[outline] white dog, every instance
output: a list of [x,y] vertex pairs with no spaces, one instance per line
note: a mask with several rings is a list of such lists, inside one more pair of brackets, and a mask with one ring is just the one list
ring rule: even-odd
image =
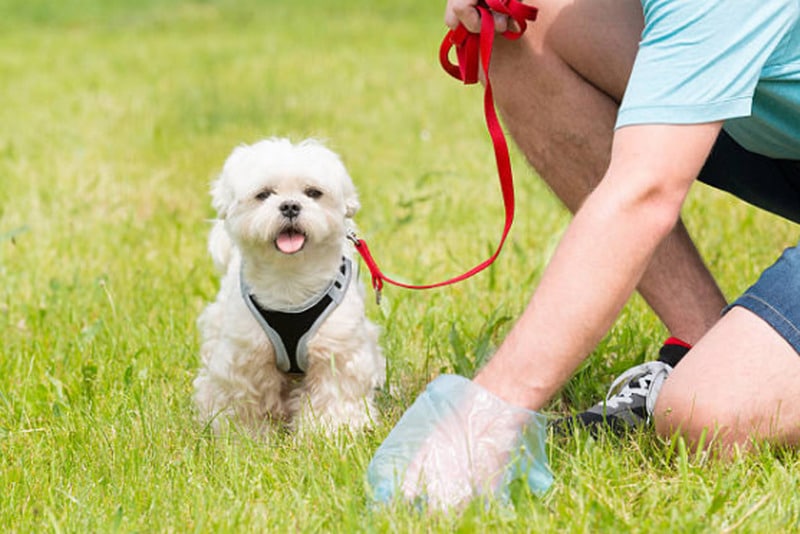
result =
[[237,147],[225,162],[221,175],[213,184],[211,194],[218,217],[209,236],[209,251],[223,278],[217,299],[206,308],[197,321],[202,335],[202,368],[194,382],[196,403],[202,419],[218,431],[222,423],[233,419],[255,434],[263,434],[272,424],[288,424],[295,429],[311,426],[331,431],[343,425],[356,430],[370,425],[376,415],[373,400],[375,390],[383,385],[386,365],[377,342],[378,328],[365,318],[363,296],[346,233],[353,229],[352,217],[360,207],[354,186],[339,157],[317,141],[307,140],[295,145],[285,139],[268,139],[252,145]]

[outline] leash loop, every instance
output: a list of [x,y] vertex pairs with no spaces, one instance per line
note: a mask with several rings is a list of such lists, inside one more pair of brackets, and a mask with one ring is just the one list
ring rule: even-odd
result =
[[[468,85],[478,83],[479,60],[485,55],[484,69],[488,86],[488,59],[490,58],[494,35],[493,22],[492,11],[508,16],[517,25],[518,31],[510,29],[501,34],[509,40],[515,40],[520,38],[527,28],[527,21],[535,22],[538,12],[536,7],[524,4],[517,0],[486,0],[475,6],[481,17],[481,29],[479,34],[470,33],[462,24],[447,33],[440,47],[439,56],[441,65],[448,74]],[[456,48],[457,64],[453,64],[450,60],[449,55],[452,48]],[[484,50],[489,53],[484,55]]]
[[[407,289],[429,289],[454,284],[479,273],[493,263],[500,253],[510,231],[514,216],[514,195],[513,178],[507,143],[494,106],[491,84],[489,80],[489,68],[495,35],[493,11],[508,16],[516,25],[516,30],[510,29],[502,33],[505,38],[516,41],[527,29],[527,21],[535,21],[538,11],[536,7],[524,4],[518,0],[482,0],[476,7],[480,16],[481,26],[480,33],[471,33],[462,24],[447,33],[439,49],[440,64],[447,73],[467,85],[479,82],[479,72],[483,72],[485,82],[484,101],[484,112],[486,124],[493,146],[505,211],[505,221],[501,238],[495,251],[490,257],[463,274],[437,283],[418,285],[404,283],[389,278],[380,270],[365,241],[358,238],[354,232],[348,232],[348,236],[361,256],[370,272],[377,302],[379,303],[384,282]],[[455,47],[457,64],[450,62],[450,52]]]

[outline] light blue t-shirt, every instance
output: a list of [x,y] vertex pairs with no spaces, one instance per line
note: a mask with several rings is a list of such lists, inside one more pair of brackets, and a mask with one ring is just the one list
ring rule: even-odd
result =
[[642,0],[645,25],[630,80],[618,114],[617,127],[636,124],[688,124],[724,120],[724,128],[736,141],[749,150],[775,158],[800,159],[800,4],[800,0]]

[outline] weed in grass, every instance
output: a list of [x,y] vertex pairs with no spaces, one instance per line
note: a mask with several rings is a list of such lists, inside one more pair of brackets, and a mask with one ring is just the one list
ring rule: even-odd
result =
[[495,312],[487,319],[476,336],[468,336],[460,333],[455,324],[451,328],[449,336],[450,344],[452,350],[451,357],[452,372],[461,376],[471,377],[486,363],[493,353],[499,328],[511,320],[510,316],[497,317]]

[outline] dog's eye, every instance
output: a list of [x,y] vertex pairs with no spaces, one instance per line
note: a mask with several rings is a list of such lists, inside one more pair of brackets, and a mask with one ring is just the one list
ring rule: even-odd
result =
[[313,187],[308,187],[305,191],[306,196],[312,199],[317,199],[323,196],[323,192],[322,191],[318,189]]
[[270,197],[273,192],[271,191],[273,190],[266,189],[268,190],[263,190],[256,194],[255,197],[256,200],[261,201],[265,200]]

